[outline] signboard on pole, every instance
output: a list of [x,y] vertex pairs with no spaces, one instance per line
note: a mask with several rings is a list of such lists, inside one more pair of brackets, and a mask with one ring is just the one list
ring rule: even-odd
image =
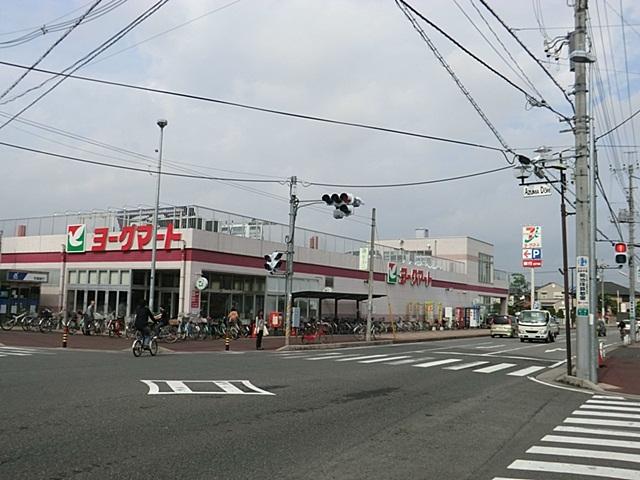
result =
[[360,247],[359,250],[359,270],[369,271],[369,248],[367,247]]
[[542,248],[523,248],[522,253],[522,263],[523,267],[528,268],[536,268],[542,266]]
[[577,311],[577,316],[589,316],[589,297],[590,293],[589,288],[589,257],[585,256],[578,256],[576,260],[576,281],[577,285],[576,289]]
[[522,249],[542,248],[542,226],[524,226],[522,232]]
[[550,196],[552,187],[547,184],[540,184],[538,185],[527,185],[523,186],[523,195],[525,198],[529,197]]

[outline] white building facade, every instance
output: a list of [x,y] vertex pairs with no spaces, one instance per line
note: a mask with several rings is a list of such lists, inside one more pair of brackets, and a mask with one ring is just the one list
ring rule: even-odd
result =
[[[141,301],[148,300],[151,256],[151,209],[123,209],[102,212],[76,213],[21,219],[0,220],[0,228],[3,232],[0,250],[0,315],[44,306],[71,311],[84,310],[91,300],[95,300],[98,312],[129,315]],[[260,309],[267,314],[284,311],[284,277],[268,274],[264,267],[264,255],[285,249],[286,225],[197,206],[161,208],[157,238],[156,306],[165,306],[174,317],[180,314],[201,314],[221,318],[234,305],[243,319],[252,319]],[[466,237],[376,242],[374,277],[374,316],[380,318],[400,317],[433,323],[447,316],[468,317],[472,324],[490,310],[505,311],[508,291],[508,275],[493,269],[493,245]],[[296,232],[293,292],[334,292],[361,296],[367,294],[367,241],[298,228]],[[322,300],[308,296],[295,299],[302,319],[333,317],[349,318],[365,316],[367,302]],[[201,291],[194,285],[200,277],[207,278],[207,287]]]

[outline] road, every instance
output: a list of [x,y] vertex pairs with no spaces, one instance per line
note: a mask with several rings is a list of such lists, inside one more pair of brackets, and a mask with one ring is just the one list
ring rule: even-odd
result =
[[263,351],[165,354],[135,358],[128,352],[96,352],[7,347],[0,347],[0,387],[3,408],[0,417],[0,478],[25,479],[179,478],[380,479],[568,479],[611,478],[640,479],[639,454],[640,422],[634,422],[639,404],[619,398],[603,398],[541,384],[530,379],[563,360],[562,336],[556,344],[524,344],[515,339],[486,338],[358,348],[281,353]]

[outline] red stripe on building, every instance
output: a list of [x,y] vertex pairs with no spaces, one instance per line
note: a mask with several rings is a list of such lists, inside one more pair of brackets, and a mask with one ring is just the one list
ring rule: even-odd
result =
[[[197,249],[185,249],[186,260],[207,263],[262,269],[265,261],[259,257]],[[151,262],[151,250],[123,251],[115,250],[103,252],[86,252],[82,254],[66,254],[66,264],[83,263],[118,262]],[[359,270],[298,262],[295,262],[295,271],[299,273],[366,280],[369,272]],[[30,263],[62,263],[62,252],[38,252],[36,253],[2,253],[0,265],[5,266]],[[432,283],[432,287],[446,288],[505,296],[508,294],[508,289],[468,284],[434,279]],[[182,250],[178,249],[157,251],[157,261],[182,261]],[[374,273],[374,281],[384,282],[386,277],[384,273]],[[406,288],[420,288],[407,285]]]

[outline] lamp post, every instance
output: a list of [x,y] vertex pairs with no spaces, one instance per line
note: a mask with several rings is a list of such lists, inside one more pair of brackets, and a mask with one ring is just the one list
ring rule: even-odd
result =
[[168,121],[164,119],[158,119],[157,124],[160,128],[160,140],[159,140],[157,177],[156,190],[156,196],[154,208],[152,232],[152,252],[150,278],[150,288],[149,309],[154,312],[155,302],[155,284],[156,268],[157,248],[156,241],[158,225],[158,214],[160,195],[161,170],[163,146],[163,137],[164,129],[167,125]]
[[[545,174],[545,169],[558,169],[560,173],[561,219],[562,245],[563,269],[563,282],[565,314],[566,357],[567,365],[567,374],[572,376],[572,355],[570,334],[572,306],[570,302],[569,283],[568,250],[567,252],[566,201],[566,166],[560,153],[558,161],[548,161],[546,155],[550,150],[543,147],[535,151],[540,154],[532,160],[524,156],[518,155],[517,158],[519,165],[514,166],[516,178],[520,180],[520,185],[529,185],[555,183],[547,178]],[[538,177],[544,181],[525,183],[525,180],[530,176],[532,172]]]

